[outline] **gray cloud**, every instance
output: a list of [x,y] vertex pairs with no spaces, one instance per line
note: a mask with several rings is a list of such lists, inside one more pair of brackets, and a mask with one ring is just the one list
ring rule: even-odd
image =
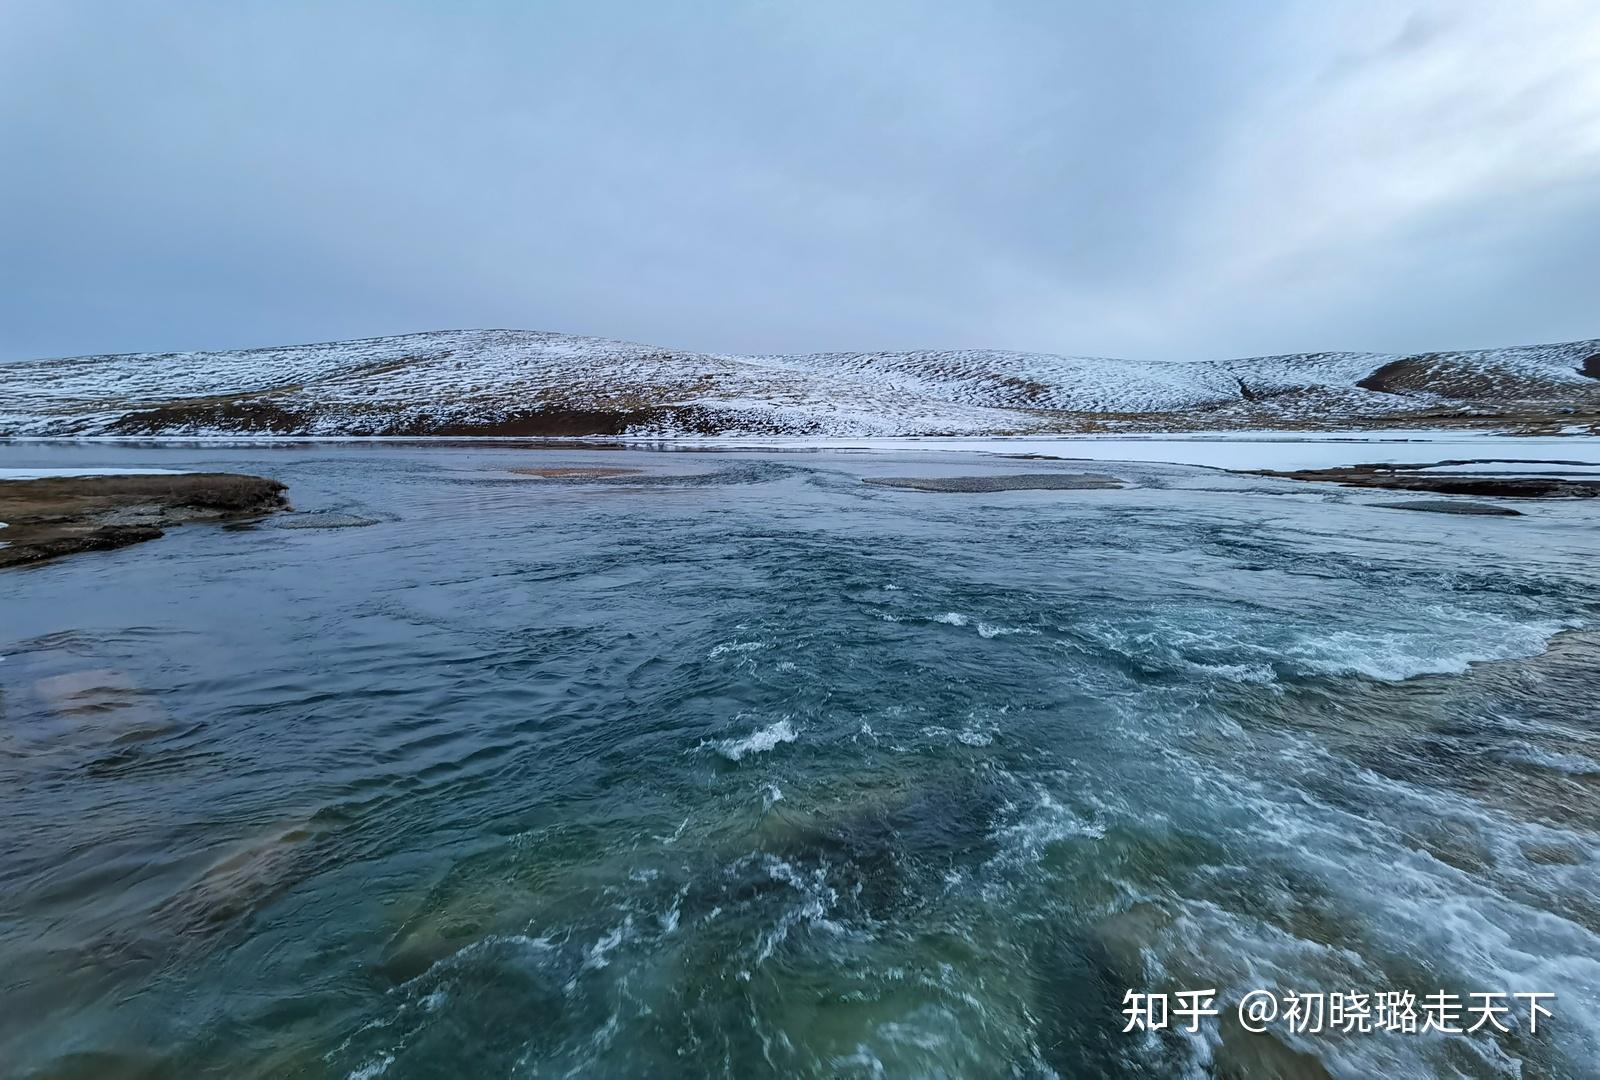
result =
[[235,347],[475,325],[553,329],[722,351],[981,346],[1155,358],[1191,358],[1325,348],[1422,349],[1595,336],[1600,322],[1584,270],[1600,228],[1600,14],[1584,3],[1218,4],[612,3],[215,3],[10,0],[0,12],[0,358],[110,351]]

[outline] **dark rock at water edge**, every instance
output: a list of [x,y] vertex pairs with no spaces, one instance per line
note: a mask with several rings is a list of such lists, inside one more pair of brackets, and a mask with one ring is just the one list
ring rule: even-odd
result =
[[228,473],[177,473],[62,476],[0,481],[0,519],[9,524],[0,538],[0,568],[36,563],[77,552],[112,549],[161,537],[165,528],[190,521],[222,521],[252,518],[287,508],[284,483],[267,478]]
[[[1600,496],[1600,479],[1554,475],[1529,476],[1430,472],[1426,470],[1440,466],[1507,464],[1491,460],[1452,460],[1430,464],[1366,464],[1319,469],[1290,471],[1257,470],[1254,474],[1280,479],[1337,483],[1346,486],[1435,493],[1439,494],[1528,499],[1533,498],[1589,498]],[[1583,462],[1527,462],[1531,464],[1583,465]]]

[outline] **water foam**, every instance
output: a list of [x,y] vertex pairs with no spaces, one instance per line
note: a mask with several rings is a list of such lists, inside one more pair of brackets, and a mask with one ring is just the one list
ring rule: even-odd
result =
[[991,639],[1002,636],[1021,635],[1037,635],[1039,631],[1032,628],[1020,628],[1000,626],[985,623],[980,621],[977,626],[977,631],[980,636],[986,639]]
[[1530,658],[1543,653],[1555,635],[1583,624],[1575,619],[1523,618],[1435,605],[1408,611],[1392,626],[1382,626],[1382,614],[1375,615],[1371,626],[1355,629],[1281,623],[1281,613],[1200,607],[1172,615],[1154,616],[1137,628],[1107,623],[1061,628],[1065,632],[1087,633],[1095,643],[1137,662],[1234,683],[1270,683],[1283,676],[1359,676],[1394,683],[1425,675],[1460,675],[1479,662]]
[[766,647],[765,643],[757,641],[751,642],[727,642],[716,645],[708,652],[707,660],[714,660],[730,654],[740,654],[758,651]]
[[1281,650],[1285,660],[1308,673],[1336,675],[1361,675],[1384,681],[1401,681],[1422,675],[1452,675],[1465,673],[1476,662],[1530,658],[1544,652],[1555,635],[1578,624],[1565,620],[1518,621],[1506,616],[1438,608],[1431,610],[1439,623],[1433,634],[1404,631],[1339,630],[1302,637]]
[[372,1080],[384,1074],[393,1063],[395,1059],[392,1054],[386,1053],[376,1059],[351,1071],[348,1075],[348,1080]]
[[996,860],[1001,866],[1035,862],[1046,849],[1059,842],[1070,840],[1099,840],[1105,836],[1105,826],[1085,819],[1056,799],[1052,793],[1041,786],[1035,786],[1035,804],[1009,824],[996,829],[993,837],[1004,845]]
[[771,750],[781,744],[795,741],[798,736],[790,721],[785,719],[757,730],[742,738],[720,740],[711,744],[712,748],[730,761],[738,762],[748,755],[763,753]]

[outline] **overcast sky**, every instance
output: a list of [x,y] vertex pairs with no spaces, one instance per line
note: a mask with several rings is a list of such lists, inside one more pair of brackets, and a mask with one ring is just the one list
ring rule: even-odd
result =
[[1408,3],[926,2],[799,0],[783,3],[289,2],[0,0],[0,358],[281,344],[443,328],[512,327],[591,334],[708,351],[987,347],[1157,359],[1194,359],[1332,348],[1395,351],[1563,340],[1600,336],[1600,5],[1590,0]]

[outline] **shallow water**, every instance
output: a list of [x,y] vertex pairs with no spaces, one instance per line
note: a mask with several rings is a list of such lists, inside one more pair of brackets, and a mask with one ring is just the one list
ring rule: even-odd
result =
[[[1600,605],[1592,574],[1599,509],[1577,503],[1528,506],[1525,518],[1467,518],[1381,510],[1384,494],[1311,488],[1167,466],[1094,464],[1131,482],[1126,490],[937,494],[864,485],[862,476],[970,475],[1064,466],[955,455],[682,453],[374,446],[5,448],[5,465],[232,469],[282,478],[307,527],[190,525],[155,542],[0,577],[0,1072],[22,1076],[865,1076],[1574,1077],[1595,1075],[1600,1046]],[[1550,1020],[1500,1035],[1251,1035],[1209,1020],[1200,1034],[1122,1035],[1124,991],[1215,988],[1227,1005],[1250,989],[1556,992]],[[643,474],[546,479],[507,472],[524,467],[637,466]]]

